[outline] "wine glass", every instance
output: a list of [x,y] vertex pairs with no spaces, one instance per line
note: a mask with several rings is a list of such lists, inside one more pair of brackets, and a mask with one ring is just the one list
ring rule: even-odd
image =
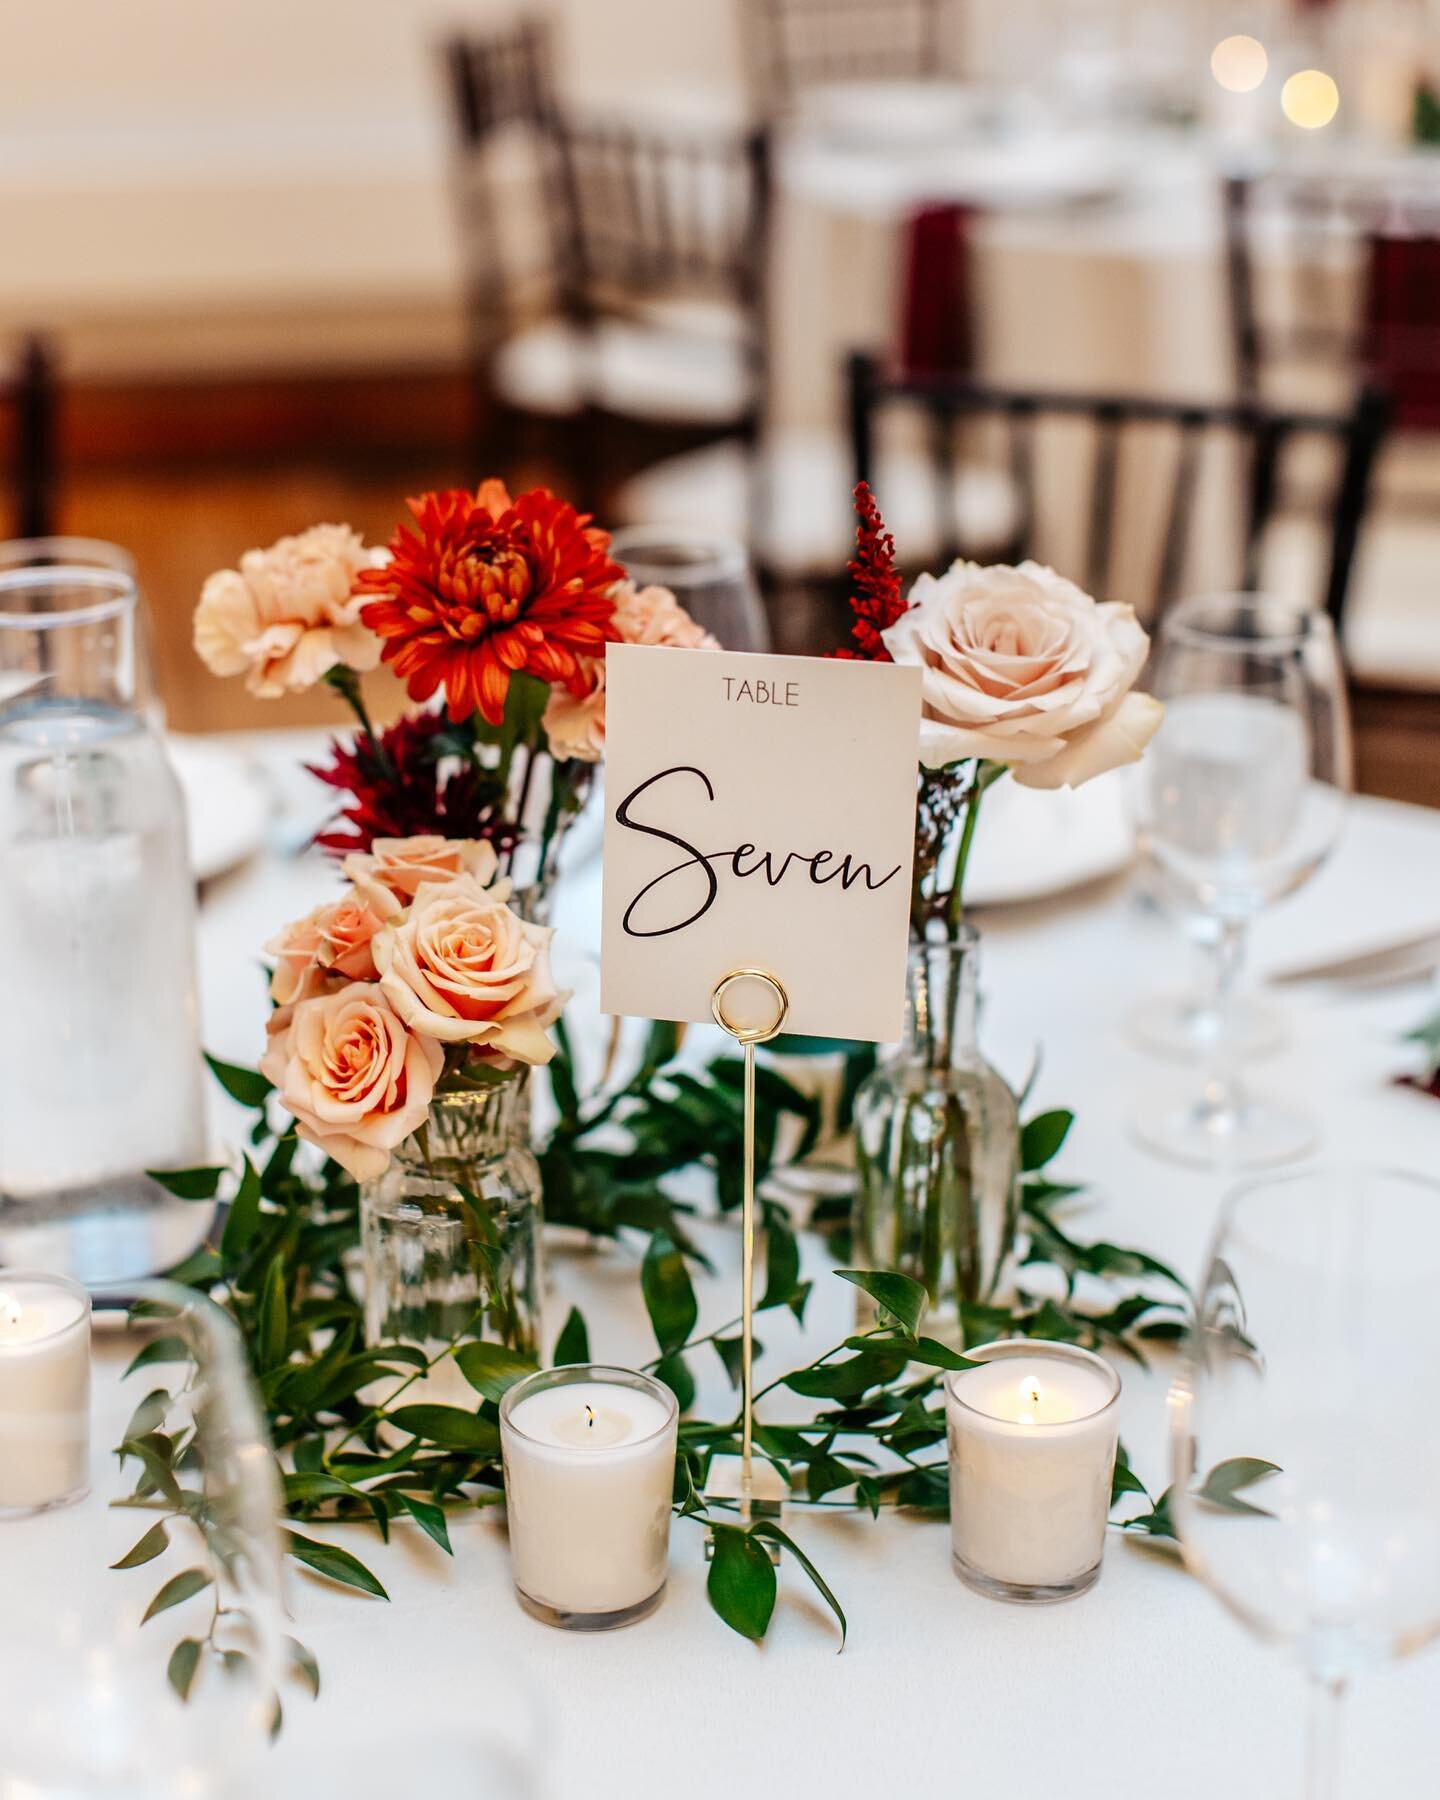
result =
[[1367,1166],[1257,1176],[1225,1200],[1213,1239],[1184,1370],[1171,1389],[1173,1518],[1187,1562],[1246,1627],[1297,1656],[1313,1681],[1308,1795],[1325,1800],[1337,1791],[1339,1700],[1352,1677],[1425,1645],[1440,1632],[1440,1438],[1433,1425],[1433,1400],[1440,1377],[1440,1335],[1435,1331],[1434,1296],[1440,1273],[1440,1185],[1418,1176]]
[[[259,1792],[256,1766],[267,1750],[278,1693],[292,1694],[282,1588],[280,1479],[237,1329],[221,1308],[194,1290],[155,1280],[127,1287],[133,1325],[101,1329],[105,1290],[97,1290],[92,1363],[118,1370],[144,1351],[130,1378],[97,1380],[91,1406],[60,1410],[75,1389],[56,1362],[69,1346],[37,1340],[29,1371],[12,1366],[0,1392],[0,1454],[13,1498],[16,1462],[23,1459],[40,1485],[23,1506],[0,1519],[0,1578],[5,1624],[0,1636],[0,1685],[5,1697],[0,1746],[0,1800],[54,1795],[99,1800],[210,1800]],[[90,1491],[76,1494],[65,1465],[57,1473],[52,1423],[88,1478]],[[46,1481],[58,1490],[47,1505]]]
[[692,618],[729,650],[760,652],[770,649],[770,628],[742,543],[720,534],[685,528],[633,526],[614,533],[610,550],[639,588],[654,584],[669,589]]
[[1140,1141],[1165,1156],[1200,1165],[1252,1166],[1287,1161],[1310,1150],[1316,1137],[1310,1117],[1291,1106],[1250,1096],[1238,1080],[1229,1021],[1249,923],[1261,910],[1299,889],[1321,866],[1337,839],[1351,779],[1350,739],[1343,672],[1328,617],[1267,596],[1240,594],[1196,598],[1178,605],[1162,624],[1150,687],[1166,704],[1166,715],[1137,773],[1136,796],[1140,842],[1167,886],[1214,929],[1217,980],[1205,1078],[1199,1091],[1149,1099],[1133,1123]]

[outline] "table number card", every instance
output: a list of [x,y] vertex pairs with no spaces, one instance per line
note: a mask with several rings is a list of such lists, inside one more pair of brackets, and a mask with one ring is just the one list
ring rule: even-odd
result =
[[610,645],[607,656],[606,806],[601,1000],[606,1012],[670,1020],[708,1021],[716,983],[736,969],[762,969],[781,981],[790,999],[787,1032],[883,1041],[901,1036],[913,844],[920,686],[919,669],[842,660]]

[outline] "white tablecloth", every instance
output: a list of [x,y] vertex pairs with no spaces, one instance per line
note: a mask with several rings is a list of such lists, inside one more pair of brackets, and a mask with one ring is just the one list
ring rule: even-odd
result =
[[[1120,1790],[1198,1800],[1298,1792],[1304,1684],[1281,1655],[1260,1648],[1188,1574],[1114,1537],[1098,1588],[1065,1607],[1029,1610],[982,1600],[953,1579],[943,1524],[794,1509],[789,1522],[847,1607],[852,1638],[838,1659],[834,1626],[796,1569],[785,1569],[770,1638],[758,1650],[728,1631],[706,1605],[700,1529],[675,1526],[669,1594],[657,1615],[633,1629],[590,1639],[535,1623],[513,1603],[502,1525],[493,1514],[456,1519],[453,1563],[418,1532],[399,1528],[388,1551],[357,1527],[342,1532],[390,1588],[390,1605],[339,1592],[298,1572],[291,1586],[297,1633],[316,1649],[325,1677],[321,1700],[290,1702],[282,1758],[368,1728],[401,1731],[407,1719],[474,1718],[518,1687],[540,1716],[554,1796],[861,1794],[881,1786],[1007,1795],[1007,1800],[1108,1800]],[[1177,978],[1183,954],[1172,928],[1138,908],[1122,882],[995,914],[985,924],[983,1043],[1016,1081],[1044,1041],[1035,1106],[1073,1105],[1079,1118],[1059,1167],[1093,1184],[1076,1227],[1146,1247],[1195,1274],[1223,1181],[1151,1160],[1127,1139],[1124,1122],[1138,1095],[1173,1073],[1127,1041],[1121,1019],[1135,998]],[[1427,997],[1414,987],[1340,1001],[1292,991],[1293,1042],[1256,1077],[1307,1102],[1326,1122],[1326,1153],[1434,1170],[1440,1159],[1440,1106],[1389,1081],[1404,1057],[1395,1037],[1419,1016]],[[1440,814],[1357,800],[1339,854],[1312,886],[1256,929],[1256,964],[1342,950],[1440,923]],[[322,859],[264,856],[212,886],[203,906],[201,952],[206,1041],[217,1054],[254,1062],[265,1008],[255,960],[262,939],[328,892],[334,874]],[[1440,1788],[1440,1656],[1365,1681],[1349,1707],[1347,1794],[1426,1800]],[[654,1355],[635,1283],[639,1245],[552,1256],[556,1307],[581,1302],[598,1358],[632,1364]],[[851,1290],[827,1277],[822,1246],[805,1242],[806,1272],[818,1278],[805,1338],[766,1319],[762,1380],[830,1345],[850,1327]],[[1164,1372],[1124,1369],[1122,1434],[1146,1483],[1164,1485]],[[719,1272],[698,1283],[704,1324],[735,1312],[739,1245],[731,1225],[705,1232]],[[102,1352],[95,1480],[112,1492],[118,1361]],[[572,944],[595,940],[597,876],[575,881],[558,920]],[[136,1616],[155,1583],[97,1568],[82,1578],[114,1585],[114,1606]],[[65,1561],[62,1513],[34,1533],[39,1563]],[[701,1357],[701,1408],[733,1405],[717,1364]],[[764,1415],[798,1417],[806,1404],[777,1394]],[[0,1717],[7,1659],[25,1653],[0,1632]]]

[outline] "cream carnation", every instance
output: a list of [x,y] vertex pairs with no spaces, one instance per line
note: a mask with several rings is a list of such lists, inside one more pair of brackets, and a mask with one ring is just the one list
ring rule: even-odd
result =
[[415,1033],[445,1042],[464,1042],[501,1057],[532,1064],[548,1063],[555,1050],[544,1029],[558,1017],[565,997],[554,985],[550,964],[551,929],[522,920],[503,900],[471,877],[463,877],[438,885],[422,885],[405,916],[387,926],[374,941],[373,950],[382,988],[397,1013]]
[[920,761],[933,769],[975,756],[1008,765],[1017,783],[1037,788],[1073,787],[1105,771],[1140,758],[1164,711],[1152,697],[1131,692],[1148,653],[1148,639],[1129,606],[1097,602],[1050,569],[1034,563],[988,568],[958,560],[942,577],[921,576],[912,590],[910,610],[882,634],[894,662],[921,666],[923,673]]
[[309,688],[337,664],[362,672],[377,667],[380,642],[360,620],[362,599],[351,594],[359,570],[373,566],[379,553],[367,550],[360,537],[347,526],[319,525],[297,535],[284,537],[268,549],[247,551],[238,570],[223,570],[207,578],[194,617],[194,643],[198,654],[215,675],[245,674],[249,691],[266,699]]
[[716,650],[721,648],[717,640],[696,623],[679,603],[671,591],[659,586],[649,586],[637,590],[632,581],[622,581],[610,589],[614,605],[613,623],[626,643],[693,649]]
[[388,1166],[391,1152],[424,1122],[445,1057],[441,1045],[408,1031],[378,986],[356,981],[335,992],[305,999],[295,1006],[286,1026],[273,1032],[260,1069],[275,1086],[282,1104],[295,1117],[298,1133],[340,1163],[357,1181],[377,1177]]

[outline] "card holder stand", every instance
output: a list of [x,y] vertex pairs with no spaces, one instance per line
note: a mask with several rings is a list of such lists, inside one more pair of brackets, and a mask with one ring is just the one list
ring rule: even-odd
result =
[[[740,1455],[712,1456],[704,1497],[737,1509],[743,1527],[759,1519],[779,1520],[789,1488],[779,1470],[764,1456],[757,1460],[753,1452],[753,1338],[755,1218],[755,1049],[780,1034],[789,1010],[789,999],[783,984],[769,971],[742,967],[722,977],[712,993],[711,1010],[717,1024],[741,1045],[743,1062],[742,1356],[742,1445]],[[758,1013],[752,1008],[744,1018],[744,989],[762,1000]],[[766,1542],[771,1561],[779,1561],[779,1546]],[[713,1556],[713,1532],[706,1537],[706,1560]]]

